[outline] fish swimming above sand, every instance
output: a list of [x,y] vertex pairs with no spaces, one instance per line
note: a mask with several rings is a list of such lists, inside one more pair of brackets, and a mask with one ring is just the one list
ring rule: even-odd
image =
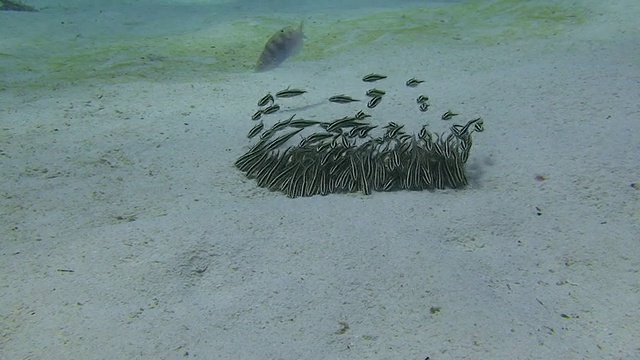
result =
[[274,69],[284,62],[285,60],[299,52],[303,45],[304,38],[303,29],[303,22],[296,28],[289,26],[285,27],[274,34],[266,43],[263,51],[256,65],[256,72],[262,72]]

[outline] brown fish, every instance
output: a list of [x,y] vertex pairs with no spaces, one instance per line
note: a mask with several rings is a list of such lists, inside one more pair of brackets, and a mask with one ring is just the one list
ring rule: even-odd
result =
[[261,72],[271,70],[277,67],[290,57],[295,55],[302,47],[304,38],[303,29],[303,23],[301,22],[297,29],[291,26],[286,27],[280,30],[271,37],[267,42],[256,66],[256,71]]

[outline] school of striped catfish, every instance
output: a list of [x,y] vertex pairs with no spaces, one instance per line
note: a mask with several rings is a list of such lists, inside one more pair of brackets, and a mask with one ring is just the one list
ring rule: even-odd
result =
[[[376,87],[364,91],[362,95],[338,94],[328,97],[326,102],[338,104],[362,103],[364,107],[353,114],[336,119],[319,120],[302,118],[296,114],[284,117],[267,127],[264,120],[278,116],[290,102],[308,93],[305,89],[288,88],[266,94],[257,101],[258,110],[250,117],[255,123],[246,136],[257,142],[235,161],[235,166],[256,182],[258,186],[283,193],[291,198],[344,193],[361,192],[368,195],[375,191],[420,190],[464,187],[468,182],[465,166],[472,146],[472,133],[484,131],[484,121],[480,117],[472,119],[463,124],[453,124],[448,134],[431,133],[425,123],[417,134],[407,132],[403,124],[376,118],[373,113],[374,109],[382,103],[387,91]],[[428,96],[420,94],[412,102],[416,108],[416,117],[429,112],[430,101]],[[370,73],[361,78],[363,82],[381,84],[387,81],[385,75]],[[412,78],[405,82],[406,87],[417,88],[425,81]],[[460,114],[449,110],[439,117],[447,122]]]

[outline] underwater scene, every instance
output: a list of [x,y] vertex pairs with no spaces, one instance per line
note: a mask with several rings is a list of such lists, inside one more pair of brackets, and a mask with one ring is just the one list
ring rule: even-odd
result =
[[640,359],[640,355],[640,149],[640,2],[633,0],[326,0],[0,0],[0,329],[0,359]]

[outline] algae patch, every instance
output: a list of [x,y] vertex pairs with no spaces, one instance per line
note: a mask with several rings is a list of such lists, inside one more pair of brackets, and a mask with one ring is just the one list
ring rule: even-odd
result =
[[[378,12],[363,16],[337,20],[325,26],[320,26],[312,36],[314,41],[305,48],[302,59],[308,60],[326,57],[354,47],[364,47],[374,43],[391,44],[413,44],[417,46],[425,46],[436,43],[488,45],[559,34],[569,27],[582,24],[587,20],[587,9],[574,6],[562,6],[552,2],[505,0],[490,2],[483,0],[474,0],[449,6],[436,8],[423,7],[400,11],[390,11]],[[363,53],[367,53],[367,49],[363,48]]]
[[[0,55],[12,71],[5,79],[21,86],[42,82],[95,80],[114,81],[169,79],[179,81],[189,81],[195,79],[219,80],[226,73],[251,72],[265,42],[273,32],[289,24],[296,24],[297,20],[269,15],[254,17],[247,20],[220,22],[199,31],[176,34],[141,34],[132,32],[118,35],[108,34],[102,39],[85,40],[50,38],[23,39],[22,43],[30,43],[29,48],[21,48],[16,41],[14,48],[8,46]],[[502,0],[494,1],[473,0],[435,8],[426,6],[408,9],[337,14],[314,15],[305,21],[306,42],[300,55],[288,61],[324,59],[345,51],[356,49],[366,56],[376,56],[372,44],[392,45],[403,44],[421,46],[438,43],[451,44],[469,44],[485,46],[535,37],[541,37],[559,34],[571,27],[587,22],[588,11],[577,6],[564,6],[559,2]]]

